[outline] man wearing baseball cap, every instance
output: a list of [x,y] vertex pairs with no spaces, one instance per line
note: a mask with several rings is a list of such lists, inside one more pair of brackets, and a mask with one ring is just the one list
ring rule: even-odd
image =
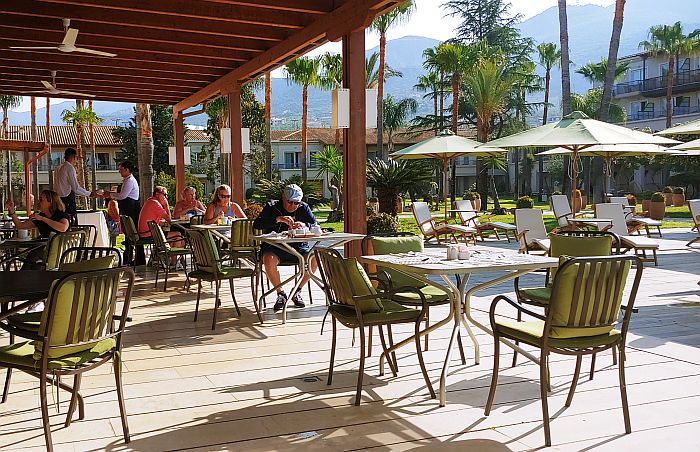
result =
[[[282,232],[301,227],[309,227],[318,223],[309,206],[303,200],[303,190],[297,184],[289,184],[283,190],[281,199],[269,201],[264,207],[259,216],[254,222],[254,228],[262,230],[266,233],[277,232]],[[288,296],[280,285],[281,281],[278,269],[279,264],[297,264],[298,260],[295,256],[288,252],[264,242],[261,246],[262,261],[268,278],[277,289],[277,296],[274,308],[275,312],[283,309],[288,300]],[[290,298],[296,307],[304,307],[305,304],[301,296],[301,290],[308,281],[310,276],[306,275],[302,280],[296,293]],[[290,244],[301,254],[305,255],[311,252],[311,248],[307,242]],[[316,271],[316,262],[312,259],[311,264],[312,271]]]

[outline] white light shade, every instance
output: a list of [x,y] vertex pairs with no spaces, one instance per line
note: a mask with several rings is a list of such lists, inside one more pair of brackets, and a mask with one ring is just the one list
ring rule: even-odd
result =
[[[184,165],[188,166],[191,165],[191,152],[189,146],[184,146]],[[176,147],[169,147],[169,165],[176,165]]]
[[248,128],[241,128],[241,139],[242,153],[245,154],[249,154],[251,150],[250,141],[250,129]]
[[334,129],[345,128],[349,128],[349,89],[337,89],[332,91],[332,122],[331,127]]
[[223,154],[231,154],[231,128],[220,128],[220,152]]
[[369,129],[377,128],[377,107],[378,89],[366,89],[365,93],[366,95],[365,112],[366,110],[366,128]]

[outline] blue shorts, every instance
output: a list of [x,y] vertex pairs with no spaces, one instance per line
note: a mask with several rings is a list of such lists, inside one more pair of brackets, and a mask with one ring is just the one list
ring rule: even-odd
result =
[[[298,258],[289,252],[285,250],[266,243],[261,244],[261,254],[271,253],[277,256],[281,264],[298,264]],[[311,248],[307,241],[300,243],[295,243],[290,245],[301,254],[306,255],[311,252]]]

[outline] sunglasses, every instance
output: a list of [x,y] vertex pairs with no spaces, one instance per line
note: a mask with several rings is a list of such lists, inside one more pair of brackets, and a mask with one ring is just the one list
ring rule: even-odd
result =
[[300,205],[301,202],[295,201],[288,201],[289,204],[294,205]]
[[218,195],[220,197],[218,198],[222,198],[226,199],[231,198],[231,195],[220,195],[222,194]]

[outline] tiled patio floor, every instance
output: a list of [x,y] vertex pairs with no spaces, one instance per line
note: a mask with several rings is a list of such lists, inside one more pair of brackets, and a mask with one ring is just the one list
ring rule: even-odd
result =
[[[488,418],[483,416],[492,363],[492,340],[482,333],[482,364],[474,365],[473,350],[466,341],[467,366],[460,365],[457,352],[448,379],[447,407],[441,408],[429,397],[410,346],[399,353],[399,377],[379,376],[377,364],[378,345],[367,364],[362,406],[353,406],[358,353],[350,331],[341,328],[334,385],[326,385],[330,340],[329,330],[318,335],[325,310],[321,291],[314,291],[315,303],[301,310],[290,309],[289,321],[284,326],[268,309],[264,325],[258,324],[245,281],[235,288],[243,314],[237,319],[227,295],[216,331],[210,331],[213,296],[204,297],[198,323],[192,322],[195,294],[182,291],[183,277],[173,279],[167,292],[153,291],[152,274],[140,274],[123,356],[126,401],[132,442],[123,444],[113,375],[107,365],[84,377],[82,387],[86,402],[86,419],[62,428],[68,397],[61,393],[59,414],[51,407],[54,444],[57,450],[159,451],[164,450],[405,450],[409,449],[494,451],[529,450],[543,446],[537,366],[522,359],[518,367],[502,369],[494,410]],[[594,380],[582,375],[571,408],[563,408],[575,360],[555,355],[551,364],[553,391],[549,397],[554,450],[700,450],[700,286],[700,249],[691,250],[683,245],[693,236],[684,230],[664,231],[658,269],[647,263],[628,342],[627,374],[633,433],[625,436],[615,368],[609,354],[600,357]],[[8,402],[0,407],[0,450],[44,450],[41,425],[36,380],[15,372]],[[427,367],[436,387],[446,344],[447,328],[430,335],[430,351],[426,352]],[[473,303],[481,320],[493,294],[511,291],[513,285],[503,285],[480,293]],[[430,315],[435,320],[446,313],[446,309]],[[504,351],[503,365],[510,362]]]

